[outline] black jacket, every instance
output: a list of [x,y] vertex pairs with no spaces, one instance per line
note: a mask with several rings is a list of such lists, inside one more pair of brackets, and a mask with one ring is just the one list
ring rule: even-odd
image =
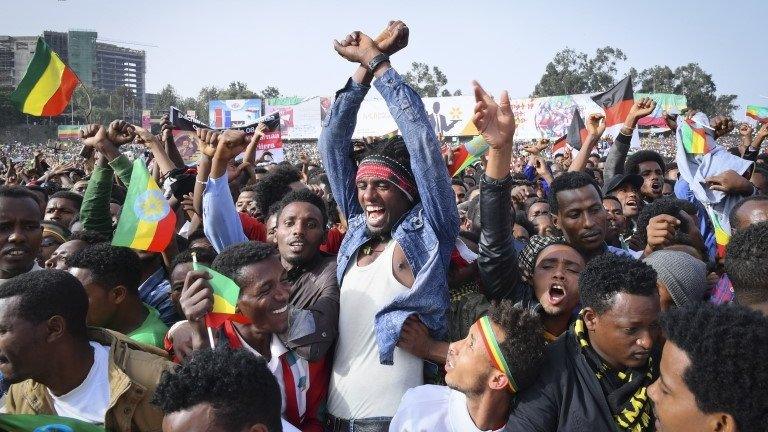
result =
[[569,331],[547,346],[544,362],[540,376],[534,384],[521,393],[505,430],[513,432],[523,431],[528,432],[612,432],[618,430],[599,382],[581,351],[573,331]]

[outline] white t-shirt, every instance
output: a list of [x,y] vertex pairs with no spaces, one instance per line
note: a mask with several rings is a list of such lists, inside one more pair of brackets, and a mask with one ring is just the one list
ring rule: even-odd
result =
[[53,401],[53,407],[57,415],[76,419],[90,423],[100,425],[104,424],[106,412],[109,406],[110,392],[108,374],[109,348],[93,341],[89,342],[94,351],[94,362],[86,378],[78,387],[63,395],[57,397],[47,390]]
[[378,345],[376,341],[374,323],[376,314],[399,294],[410,290],[396,279],[392,272],[392,262],[396,241],[392,240],[374,262],[362,267],[357,265],[357,255],[351,259],[340,289],[339,333],[330,384],[328,402],[328,412],[337,418],[348,419],[359,419],[375,417],[392,417],[396,411],[402,397],[408,389],[423,384],[423,361],[399,347],[394,348],[393,365],[380,364]]
[[[403,397],[399,408],[390,424],[389,432],[486,432],[477,428],[468,412],[466,396],[462,393],[444,386],[424,385],[408,390]],[[503,427],[495,431],[502,431]]]

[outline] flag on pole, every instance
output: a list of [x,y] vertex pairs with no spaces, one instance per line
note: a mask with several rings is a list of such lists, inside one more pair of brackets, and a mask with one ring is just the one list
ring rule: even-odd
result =
[[43,39],[39,38],[36,46],[35,53],[20,84],[10,95],[10,99],[18,109],[24,113],[36,116],[56,116],[61,114],[66,108],[70,101],[75,88],[79,81],[72,69],[65,65],[56,53],[50,49]]
[[584,121],[577,107],[574,109],[572,120],[567,132],[567,143],[572,149],[580,150],[583,143],[585,143],[588,135]]
[[764,107],[752,105],[748,105],[746,109],[746,115],[760,123],[768,123],[768,107]]
[[634,97],[631,79],[631,76],[627,76],[610,89],[603,93],[598,94],[592,97],[593,101],[605,111],[605,121],[606,129],[624,122],[634,103]]
[[11,432],[107,432],[104,428],[95,425],[71,418],[52,415],[10,414],[4,414],[0,416],[0,430]]
[[567,135],[563,135],[563,136],[557,139],[552,145],[552,151],[551,153],[553,157],[558,154],[562,154],[566,151],[567,139]]
[[453,162],[449,168],[449,173],[451,177],[455,176],[460,173],[469,166],[478,160],[487,151],[489,147],[486,141],[482,137],[478,135],[468,142],[458,147],[453,154]]
[[199,264],[194,259],[193,264],[193,269],[197,271],[207,271],[211,277],[209,282],[213,290],[213,296],[214,302],[212,311],[205,316],[205,322],[207,327],[216,328],[220,326],[227,320],[244,323],[249,323],[246,317],[236,312],[236,306],[240,290],[239,286],[231,279],[203,265]]
[[129,187],[121,215],[112,241],[113,245],[154,252],[162,252],[170,242],[174,234],[176,223],[176,216],[170,207],[162,192],[141,160],[138,159],[134,161]]

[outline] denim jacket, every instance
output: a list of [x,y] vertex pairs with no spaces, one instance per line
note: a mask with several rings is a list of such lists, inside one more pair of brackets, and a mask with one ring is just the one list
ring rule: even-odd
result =
[[[446,334],[448,301],[447,271],[452,250],[459,231],[459,219],[447,169],[440,153],[440,145],[430,125],[421,99],[394,69],[389,69],[373,83],[386,102],[406,144],[419,193],[419,200],[394,227],[392,237],[401,247],[415,275],[415,282],[410,290],[395,297],[393,301],[378,312],[375,319],[375,330],[381,364],[392,364],[394,349],[400,335],[402,324],[409,315],[416,314],[429,329],[433,337],[441,338]],[[352,137],[360,104],[370,87],[350,81],[338,92],[332,107],[323,121],[323,129],[319,139],[319,147],[335,199],[348,221],[348,230],[338,253],[337,277],[341,288],[346,269],[358,249],[371,239],[367,232],[364,212],[358,201],[355,179],[357,167],[352,158]]]

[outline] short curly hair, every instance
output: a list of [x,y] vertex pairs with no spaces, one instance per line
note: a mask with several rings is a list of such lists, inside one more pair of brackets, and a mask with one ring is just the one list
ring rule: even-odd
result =
[[138,295],[138,288],[141,283],[141,262],[136,252],[126,247],[114,246],[108,243],[101,243],[79,250],[64,260],[69,268],[80,268],[89,270],[93,281],[108,290],[121,285],[127,288],[133,295]]
[[768,370],[763,364],[768,355],[768,318],[759,313],[740,306],[727,307],[701,304],[694,307],[674,308],[661,316],[661,324],[668,341],[685,352],[690,362],[682,377],[689,390],[693,393],[698,408],[705,413],[723,412],[732,415],[740,432],[753,432],[764,431],[768,421],[768,407],[764,390],[768,387]]
[[61,190],[49,196],[49,201],[55,198],[59,198],[64,199],[71,201],[76,204],[78,211],[81,208],[83,200],[83,196],[71,191],[67,190]]
[[212,262],[212,269],[235,281],[239,286],[245,282],[241,279],[241,271],[245,267],[276,255],[277,251],[274,245],[253,241],[249,241],[231,246],[222,251]]
[[557,214],[559,209],[557,194],[562,191],[573,190],[592,185],[594,187],[601,199],[602,199],[602,193],[596,181],[590,176],[583,172],[566,172],[554,180],[550,186],[550,192],[548,198],[551,214]]
[[745,229],[736,232],[730,240],[726,249],[725,264],[726,272],[733,285],[734,292],[738,301],[747,304],[751,304],[768,302],[768,260],[768,222],[762,222],[750,226]]
[[320,211],[321,215],[322,228],[325,229],[328,223],[328,214],[325,201],[317,195],[308,189],[303,189],[290,192],[280,200],[276,213],[278,218],[283,209],[290,204],[296,202],[302,202],[310,204],[316,207]]
[[685,202],[674,197],[662,197],[644,206],[637,218],[636,231],[632,238],[642,245],[647,244],[647,229],[651,218],[663,214],[670,215],[680,220],[680,224],[675,231],[674,244],[680,244],[692,246],[692,241],[687,233],[690,228],[687,220],[680,217],[680,213],[685,211]]
[[537,314],[527,309],[514,306],[513,302],[509,300],[503,300],[492,304],[488,312],[489,318],[504,331],[504,341],[499,344],[501,350],[510,367],[514,372],[514,378],[520,391],[530,386],[538,376],[544,355],[545,341],[541,319]]
[[99,232],[91,230],[82,230],[84,231],[79,231],[72,234],[69,239],[70,241],[75,240],[83,241],[89,245],[94,245],[99,243],[106,242],[110,240],[107,236]]
[[19,275],[0,285],[0,298],[20,297],[17,311],[20,318],[37,324],[47,320],[54,316],[61,316],[64,320],[69,333],[77,338],[86,338],[86,318],[89,302],[88,297],[84,288],[77,278],[67,272],[60,270],[51,269],[30,272]]
[[644,296],[658,295],[657,284],[657,273],[652,267],[639,260],[630,257],[616,255],[609,252],[594,258],[588,262],[579,279],[579,295],[582,306],[592,308],[597,314],[601,315],[611,309],[616,295],[622,293]]
[[193,352],[172,372],[165,370],[156,388],[152,403],[157,406],[166,414],[182,411],[203,403],[211,404],[214,414],[213,422],[217,430],[238,431],[256,424],[263,424],[271,431],[281,430],[281,398],[279,386],[275,378],[268,368],[265,360],[243,349],[236,350],[226,347],[222,347],[215,350],[204,349]]
[[651,161],[658,163],[663,173],[666,172],[666,168],[665,163],[662,157],[658,152],[651,150],[639,150],[628,156],[624,168],[624,173],[635,174],[639,174],[639,167],[640,163]]
[[292,190],[289,185],[298,180],[291,170],[284,169],[279,169],[266,175],[256,183],[253,189],[255,193],[254,201],[255,205],[262,217],[266,218],[269,208],[274,204],[278,202],[287,194]]

